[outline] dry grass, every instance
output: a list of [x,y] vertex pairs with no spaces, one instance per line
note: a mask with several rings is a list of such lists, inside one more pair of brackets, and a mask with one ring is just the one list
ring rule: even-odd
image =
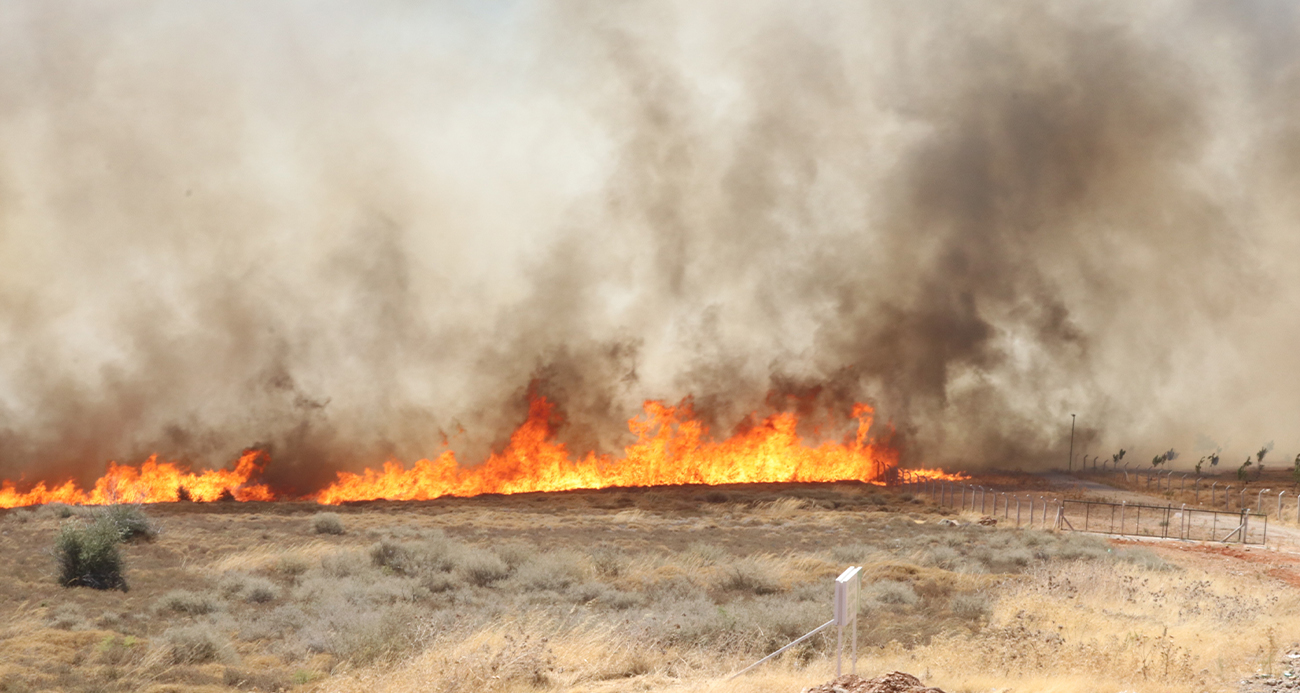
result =
[[1106,543],[1097,537],[972,526],[946,527],[918,500],[856,484],[598,492],[338,508],[348,533],[302,537],[320,508],[308,505],[177,504],[146,509],[164,519],[167,530],[152,543],[125,545],[131,593],[58,588],[46,548],[61,522],[59,509],[4,516],[0,545],[14,560],[0,570],[0,690],[122,691],[307,690],[332,691],[735,691],[794,691],[830,677],[833,638],[818,636],[737,683],[724,677],[828,619],[831,580],[849,563],[864,566],[861,670],[900,667],[950,691],[1025,690],[1227,691],[1242,674],[1277,665],[1290,643],[1282,634],[1300,632],[1300,606],[1290,588],[1263,573],[1243,578],[1241,565]]

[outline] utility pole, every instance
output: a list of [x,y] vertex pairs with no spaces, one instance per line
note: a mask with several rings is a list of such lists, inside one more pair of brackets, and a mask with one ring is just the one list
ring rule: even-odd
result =
[[1075,419],[1076,415],[1072,413],[1072,421],[1070,445],[1070,456],[1068,462],[1068,471],[1072,471],[1073,453],[1073,444],[1075,425]]

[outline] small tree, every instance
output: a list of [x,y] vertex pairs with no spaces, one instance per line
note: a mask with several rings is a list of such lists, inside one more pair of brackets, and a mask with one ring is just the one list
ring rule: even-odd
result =
[[1245,481],[1248,473],[1248,468],[1252,466],[1252,460],[1248,457],[1243,464],[1237,471],[1237,478],[1240,480]]
[[1300,484],[1300,454],[1297,454],[1292,471],[1293,479],[1297,484]]
[[1207,458],[1203,456],[1198,462],[1195,466],[1195,473],[1199,476],[1201,473],[1203,465]]

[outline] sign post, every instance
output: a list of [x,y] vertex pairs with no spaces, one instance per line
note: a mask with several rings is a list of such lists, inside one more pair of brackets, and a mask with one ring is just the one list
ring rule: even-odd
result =
[[852,627],[852,650],[851,671],[856,674],[857,650],[857,629],[856,625],[859,608],[859,599],[862,567],[849,567],[836,580],[835,589],[834,622],[838,628],[836,676],[842,675],[842,659],[844,647],[844,632],[846,627]]

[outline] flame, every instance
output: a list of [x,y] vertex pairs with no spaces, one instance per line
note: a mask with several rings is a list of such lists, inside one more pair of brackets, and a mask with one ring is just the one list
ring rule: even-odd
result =
[[971,479],[970,475],[962,472],[946,473],[940,468],[934,469],[908,469],[900,472],[906,480],[909,476],[916,480],[924,479],[954,481],[963,481]]
[[706,427],[696,419],[689,399],[674,407],[658,401],[646,401],[643,414],[628,421],[629,430],[637,437],[619,461],[592,453],[574,461],[563,444],[553,440],[552,419],[555,406],[542,396],[532,397],[528,419],[513,434],[506,449],[474,468],[460,468],[453,451],[446,452],[434,460],[419,460],[409,469],[395,460],[385,463],[382,470],[367,469],[360,474],[340,472],[335,483],[315,496],[317,501],[328,505],[357,499],[421,500],[450,496],[664,485],[857,480],[884,483],[897,465],[896,452],[868,438],[874,410],[858,403],[852,413],[858,423],[853,442],[806,446],[797,433],[798,417],[792,413],[773,414],[749,429],[719,443],[708,440]]
[[43,481],[26,493],[19,492],[11,481],[0,482],[0,506],[5,508],[58,502],[70,504],[106,504],[122,502],[172,502],[180,500],[183,489],[190,499],[203,502],[216,501],[227,495],[236,500],[273,500],[274,496],[266,485],[247,483],[262,472],[269,459],[264,451],[248,450],[241,455],[233,470],[220,469],[204,471],[196,474],[185,471],[176,463],[159,461],[156,455],[150,457],[137,468],[110,462],[106,472],[90,490],[82,490],[72,480],[50,489]]
[[[874,414],[870,406],[858,403],[851,411],[857,430],[842,441],[808,445],[798,434],[800,419],[795,413],[777,413],[763,418],[751,417],[748,427],[723,441],[712,441],[706,426],[696,418],[690,398],[674,406],[652,400],[644,403],[643,413],[627,421],[635,440],[620,458],[592,453],[576,458],[555,438],[556,406],[542,395],[530,397],[528,419],[512,434],[506,447],[476,467],[461,467],[453,451],[406,466],[395,460],[359,473],[339,472],[334,483],[309,498],[325,505],[360,500],[426,500],[440,497],[665,485],[843,481],[854,480],[884,485],[906,476],[953,480],[969,478],[965,474],[921,469],[898,470],[896,450],[869,436]],[[183,496],[202,503],[222,499],[275,501],[277,497],[268,486],[255,482],[271,460],[263,450],[246,450],[233,467],[192,473],[177,463],[161,461],[154,455],[137,467],[109,462],[106,473],[87,491],[70,481],[52,488],[42,481],[28,492],[19,492],[12,481],[0,481],[0,508],[59,502],[71,504],[104,504],[118,502],[177,502]]]

